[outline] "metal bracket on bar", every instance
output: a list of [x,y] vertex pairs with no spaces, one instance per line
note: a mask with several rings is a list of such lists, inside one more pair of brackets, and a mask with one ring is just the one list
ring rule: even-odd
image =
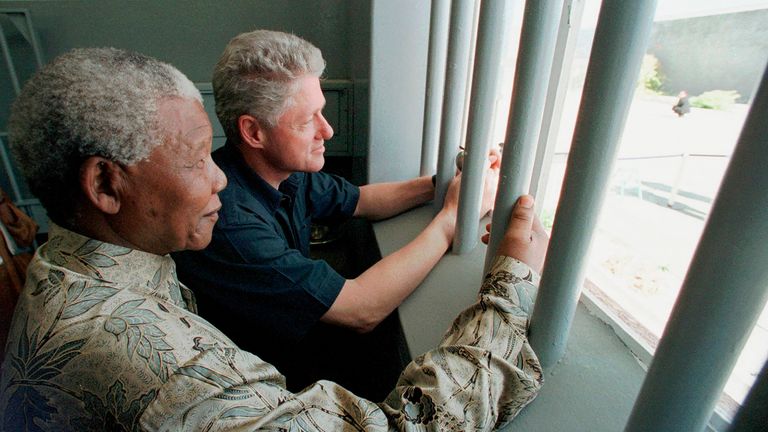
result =
[[[43,66],[43,57],[34,27],[32,23],[31,14],[27,9],[20,9],[0,8],[0,16],[5,16],[31,47],[34,55],[36,67],[39,69]],[[7,134],[0,131],[0,162],[7,173],[7,177],[10,185],[14,201],[19,203],[23,199],[17,178],[13,169],[12,163],[7,147],[6,149]],[[21,83],[6,36],[5,29],[0,23],[0,45],[13,89],[17,97],[21,90]]]
[[[17,30],[32,48],[34,55],[37,68],[41,68],[43,64],[43,58],[37,36],[33,26],[30,12],[25,9],[0,9],[0,15],[5,16]],[[19,94],[21,86],[16,69],[5,33],[5,29],[0,23],[0,45],[14,90],[16,95]]]
[[11,162],[6,144],[7,133],[0,133],[0,159],[2,159],[3,167],[7,173],[7,177],[11,187],[11,191],[13,194],[13,199],[16,203],[22,200],[21,192],[13,171]]

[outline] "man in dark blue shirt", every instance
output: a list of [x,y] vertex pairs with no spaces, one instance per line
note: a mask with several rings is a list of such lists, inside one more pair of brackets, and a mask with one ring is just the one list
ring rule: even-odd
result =
[[[213,84],[217,115],[227,135],[227,144],[212,155],[230,181],[221,195],[222,207],[210,246],[204,251],[175,254],[180,278],[201,297],[200,314],[231,336],[240,347],[249,350],[277,366],[286,375],[288,388],[296,390],[318,379],[333,379],[369,397],[383,396],[397,378],[399,366],[389,375],[375,369],[376,354],[369,358],[357,358],[362,343],[391,353],[396,349],[384,343],[385,334],[370,334],[391,323],[393,310],[415,289],[450,246],[455,230],[459,176],[451,183],[443,208],[429,225],[408,245],[379,261],[357,277],[345,279],[323,261],[309,258],[310,229],[312,221],[341,221],[356,216],[375,220],[389,217],[433,199],[434,187],[429,176],[407,181],[367,185],[359,188],[341,178],[320,172],[324,164],[324,142],[332,137],[333,130],[321,113],[325,103],[319,79],[326,65],[319,50],[308,42],[291,34],[259,30],[239,35],[228,44],[214,71]],[[490,210],[497,185],[499,161],[494,159],[488,168],[482,214]],[[361,384],[348,380],[345,371],[355,366],[365,369],[369,382]],[[380,395],[370,391],[378,382],[383,391]]]

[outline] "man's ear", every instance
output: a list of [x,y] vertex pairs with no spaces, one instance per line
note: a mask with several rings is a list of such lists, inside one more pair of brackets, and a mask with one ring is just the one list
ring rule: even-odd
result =
[[259,149],[264,148],[266,141],[266,129],[261,126],[256,118],[250,115],[245,114],[238,117],[238,128],[241,142],[249,147]]
[[108,160],[99,156],[91,156],[81,164],[79,181],[83,193],[85,197],[90,203],[103,212],[109,214],[116,214],[120,208],[120,189],[118,186],[120,179],[122,169],[116,162]]

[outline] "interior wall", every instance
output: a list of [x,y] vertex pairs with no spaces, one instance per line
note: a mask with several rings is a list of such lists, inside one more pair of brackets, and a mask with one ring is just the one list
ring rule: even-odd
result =
[[[352,58],[366,56],[364,39],[366,30],[355,24],[359,14],[364,21],[370,14],[370,2],[350,0],[148,0],[101,0],[27,1],[2,1],[1,9],[26,9],[30,11],[46,62],[75,47],[111,46],[142,52],[173,64],[195,82],[209,82],[213,67],[226,43],[238,33],[263,28],[292,32],[312,42],[322,50],[327,63],[326,79],[351,79],[353,74]],[[0,130],[5,130],[8,106],[13,95],[4,62],[0,67]],[[14,59],[21,71],[29,71],[33,57],[26,55],[22,37],[10,35],[9,42],[11,48],[19,57]]]
[[406,0],[374,0],[373,5],[371,32],[371,50],[370,117],[368,174],[370,182],[392,181],[412,178],[419,175],[428,47],[430,2]]

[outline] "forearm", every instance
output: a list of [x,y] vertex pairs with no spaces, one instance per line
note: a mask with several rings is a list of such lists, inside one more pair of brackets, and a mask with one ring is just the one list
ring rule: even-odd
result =
[[416,238],[397,251],[385,257],[367,270],[356,279],[348,280],[331,308],[323,317],[323,321],[352,328],[361,332],[370,331],[396,308],[414,291],[440,259],[451,244],[455,227],[455,213],[444,208]]
[[388,218],[414,207],[430,201],[434,196],[434,187],[429,175],[406,181],[385,183],[379,183],[362,186],[360,190],[360,200],[355,211],[355,216],[365,217],[369,219],[376,220]]
[[[386,400],[385,411],[394,415],[407,408],[407,400],[403,395],[418,389],[421,394],[420,401],[428,401],[443,412],[428,423],[435,430],[445,430],[455,418],[483,420],[481,425],[465,425],[466,429],[483,425],[481,429],[500,428],[513,419],[538,393],[544,380],[541,366],[527,339],[527,327],[539,278],[527,265],[513,258],[497,258],[483,284],[478,301],[458,316],[438,348],[425,354],[409,364],[400,377],[397,388]],[[398,429],[406,425],[398,415]],[[467,399],[474,402],[466,405]]]

